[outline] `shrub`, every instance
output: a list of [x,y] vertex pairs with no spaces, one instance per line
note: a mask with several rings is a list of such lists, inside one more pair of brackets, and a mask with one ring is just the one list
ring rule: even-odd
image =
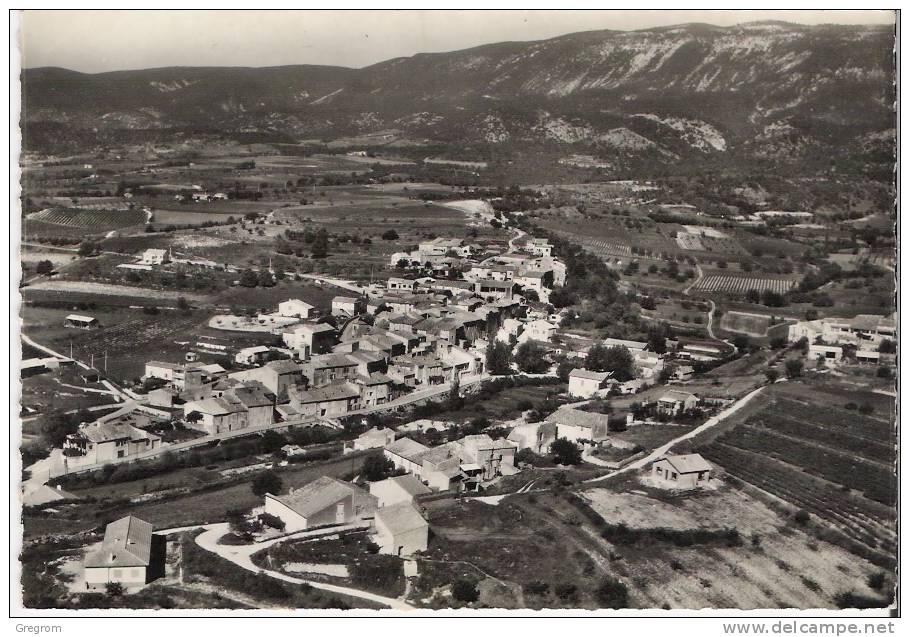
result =
[[479,592],[475,583],[465,579],[457,579],[452,585],[451,590],[453,598],[459,601],[470,603],[477,601],[479,597]]
[[835,596],[835,602],[839,609],[863,609],[882,608],[888,605],[886,602],[880,599],[872,597],[857,594],[853,592],[842,592]]
[[617,580],[605,577],[595,592],[596,597],[602,608],[620,609],[628,607],[628,589],[625,584]]
[[549,584],[539,580],[535,580],[524,585],[523,588],[524,593],[528,594],[541,596],[546,595],[549,591]]
[[108,582],[105,586],[105,590],[107,595],[111,597],[118,597],[123,595],[124,589],[122,585],[118,582]]
[[809,522],[811,518],[809,513],[805,509],[801,509],[794,514],[794,521],[801,526],[806,526]]
[[577,601],[578,591],[576,584],[567,583],[556,585],[555,593],[559,599],[565,602]]
[[869,587],[875,590],[881,590],[884,585],[886,577],[884,572],[879,572],[868,575],[867,582]]
[[254,494],[259,497],[263,497],[267,493],[278,494],[282,488],[282,482],[278,474],[270,470],[257,475],[251,483],[251,488]]

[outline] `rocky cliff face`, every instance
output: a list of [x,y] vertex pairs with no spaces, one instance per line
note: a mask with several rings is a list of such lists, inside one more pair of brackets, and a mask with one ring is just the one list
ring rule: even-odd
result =
[[390,129],[415,138],[499,145],[526,142],[592,149],[605,154],[647,154],[665,158],[733,153],[761,156],[791,155],[832,147],[858,153],[881,153],[894,140],[893,29],[879,27],[801,26],[779,23],[757,23],[724,28],[696,24],[631,32],[585,32],[537,42],[495,44],[467,50],[391,60],[362,69],[304,66],[269,68],[170,68],[88,75],[59,69],[36,69],[24,71],[25,119],[31,124],[100,131],[190,128],[267,131],[290,135],[331,137]]

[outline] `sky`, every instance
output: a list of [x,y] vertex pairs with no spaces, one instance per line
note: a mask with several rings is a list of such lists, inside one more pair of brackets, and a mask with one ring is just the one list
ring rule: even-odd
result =
[[541,10],[483,11],[54,11],[28,10],[20,15],[20,38],[23,67],[57,66],[88,73],[169,66],[272,66],[298,64],[336,65],[358,68],[389,59],[424,52],[452,51],[494,42],[543,39],[574,32],[603,29],[630,30],[700,21],[721,26],[757,20],[781,20],[798,23],[893,24],[895,15],[889,11],[696,11],[674,10],[629,11],[545,11]]

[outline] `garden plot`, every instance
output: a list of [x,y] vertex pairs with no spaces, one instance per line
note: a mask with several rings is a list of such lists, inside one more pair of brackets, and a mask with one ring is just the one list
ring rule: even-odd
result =
[[750,290],[756,290],[760,292],[767,290],[780,294],[788,292],[796,285],[796,281],[787,279],[764,277],[752,277],[732,275],[722,275],[714,274],[705,276],[694,286],[694,290],[704,292],[738,293],[743,294]]

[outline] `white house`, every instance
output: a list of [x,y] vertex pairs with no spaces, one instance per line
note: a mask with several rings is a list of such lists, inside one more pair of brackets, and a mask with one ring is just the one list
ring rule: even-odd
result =
[[100,327],[99,321],[93,317],[82,315],[70,314],[64,318],[64,327],[73,328],[86,329],[88,330]]
[[432,493],[430,489],[411,474],[391,477],[383,480],[371,483],[369,488],[370,494],[377,498],[377,503],[380,508],[404,502],[413,503],[417,496]]
[[557,325],[549,321],[542,319],[538,319],[524,324],[524,331],[518,336],[518,342],[521,343],[530,340],[542,342],[550,342],[558,329]]
[[697,397],[693,394],[686,392],[671,390],[662,395],[657,402],[657,406],[658,412],[666,415],[675,416],[696,407],[698,401]]
[[353,441],[353,450],[360,451],[375,448],[380,448],[392,444],[395,440],[395,431],[387,428],[376,428],[374,427],[360,435],[358,438]]
[[269,493],[265,495],[264,508],[265,512],[282,520],[285,525],[284,532],[290,532],[334,524],[349,524],[361,522],[373,516],[376,508],[376,499],[355,485],[328,476],[324,476],[297,489],[292,489],[287,495],[279,496]]
[[380,508],[376,511],[374,523],[376,532],[373,537],[375,542],[380,546],[381,553],[399,556],[410,555],[427,549],[429,525],[416,508],[410,502],[402,502]]
[[167,250],[151,248],[144,251],[139,262],[146,265],[161,265],[170,261],[170,260]]
[[809,360],[814,361],[820,358],[826,362],[831,362],[833,363],[840,362],[843,356],[843,349],[839,346],[832,346],[816,344],[811,344],[808,349],[807,356]]
[[278,308],[278,315],[282,317],[306,319],[310,318],[315,307],[299,299],[290,299],[279,303]]
[[705,486],[710,482],[712,467],[699,453],[681,455],[668,455],[654,462],[652,466],[652,477],[666,486],[679,489],[692,489]]
[[141,586],[149,582],[155,570],[152,566],[152,550],[153,528],[151,524],[133,516],[127,516],[108,524],[100,548],[86,555],[84,561],[84,576],[86,588],[90,590],[103,588],[109,583],[118,583],[127,588]]
[[591,398],[600,390],[604,388],[606,382],[610,375],[610,372],[595,372],[580,368],[576,368],[570,372],[568,390],[570,395],[574,397],[587,398]]
[[244,348],[238,351],[234,358],[236,363],[249,365],[261,363],[267,360],[270,350],[269,346],[255,346]]

